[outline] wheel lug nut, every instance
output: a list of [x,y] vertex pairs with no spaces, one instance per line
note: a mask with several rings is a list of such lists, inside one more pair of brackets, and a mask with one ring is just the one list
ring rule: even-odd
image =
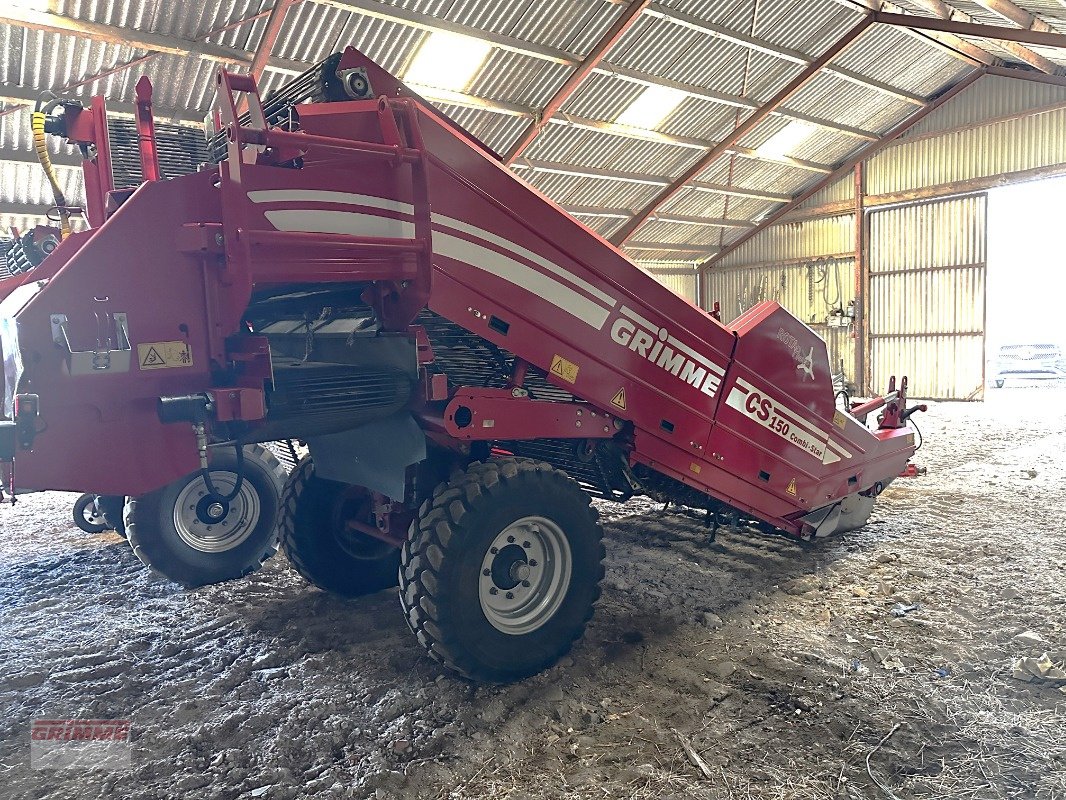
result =
[[516,540],[514,536],[508,536],[508,537],[507,541],[510,543],[514,543]]
[[522,586],[526,588],[530,588],[530,582],[527,580],[523,581],[522,582]]
[[506,598],[508,599],[512,599],[515,597],[514,596],[513,592],[507,592],[506,594]]
[[496,554],[498,553],[498,548],[494,547],[493,546],[490,550],[490,553],[495,555]]
[[498,589],[495,587],[490,587],[489,591],[491,595],[495,595],[498,594]]
[[522,545],[524,549],[528,549],[531,547],[531,543],[528,541],[524,541]]
[[538,564],[539,563],[535,560],[531,559],[528,563],[530,564],[528,565],[535,568]]
[[482,574],[485,576],[490,576],[491,574],[491,570],[487,568],[484,568]]

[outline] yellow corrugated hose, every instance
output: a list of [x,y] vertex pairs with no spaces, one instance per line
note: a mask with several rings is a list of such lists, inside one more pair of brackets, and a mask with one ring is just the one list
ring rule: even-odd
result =
[[61,229],[61,238],[66,238],[71,232],[66,200],[59,183],[56,172],[49,156],[45,130],[46,114],[39,112],[33,112],[31,118],[31,125],[34,147],[38,158],[45,172],[52,189],[55,202],[60,217]]

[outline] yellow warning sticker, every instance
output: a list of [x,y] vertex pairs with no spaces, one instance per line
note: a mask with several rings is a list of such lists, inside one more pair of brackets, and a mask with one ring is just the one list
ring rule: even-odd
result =
[[627,409],[627,402],[624,387],[619,389],[612,399],[611,404],[624,411]]
[[836,426],[842,430],[844,430],[846,426],[846,417],[839,411],[835,411],[834,414],[833,421]]
[[180,341],[168,341],[138,344],[138,362],[141,370],[146,370],[189,367],[193,366],[192,354],[188,342]]
[[696,474],[700,474],[702,470],[701,466],[695,462],[691,462],[689,467],[690,471]]
[[787,493],[794,496],[797,495],[797,486],[795,477],[789,483],[786,489]]
[[566,359],[559,354],[554,355],[551,363],[550,372],[565,381],[572,384],[576,383],[579,370],[578,365]]

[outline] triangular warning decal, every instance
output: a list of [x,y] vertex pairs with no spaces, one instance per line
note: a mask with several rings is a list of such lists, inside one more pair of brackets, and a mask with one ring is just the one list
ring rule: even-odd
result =
[[787,493],[794,496],[797,494],[797,489],[796,480],[794,477],[789,483],[786,489]]
[[624,387],[619,389],[612,399],[611,404],[624,411],[627,410],[627,402]]
[[141,362],[141,367],[150,367],[165,364],[165,360],[155,347],[150,347]]

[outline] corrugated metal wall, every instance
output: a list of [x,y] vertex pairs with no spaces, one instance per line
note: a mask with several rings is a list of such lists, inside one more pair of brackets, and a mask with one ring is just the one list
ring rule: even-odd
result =
[[[983,388],[985,277],[985,199],[983,195],[868,212],[867,258],[871,269],[868,304],[870,332],[879,335],[868,343],[867,374],[874,390],[882,390],[889,373],[908,373],[912,379],[912,395],[947,398],[979,396]],[[929,115],[898,141],[865,164],[865,192],[868,196],[953,184],[973,178],[1007,176],[1027,170],[1066,167],[1066,88],[1000,77],[984,77],[946,105]],[[791,270],[803,270],[799,260],[851,253],[854,248],[854,215],[848,214],[775,225],[755,236],[704,274],[704,301],[722,301],[725,318],[733,316],[738,298],[762,285],[777,292],[781,274],[791,283]],[[811,208],[853,199],[853,179],[849,176],[815,194],[803,207]],[[805,321],[824,313],[824,306],[786,287],[780,290],[783,304]],[[818,329],[829,338],[831,351],[848,353],[851,337],[836,345],[843,333]],[[844,291],[850,300],[852,291],[849,280]]]
[[834,307],[846,310],[854,298],[854,257],[832,258],[812,253],[808,258],[791,264],[751,266],[712,270],[704,275],[704,294],[707,308],[719,301],[723,321],[729,322],[756,303],[763,300],[775,300],[826,339],[830,363],[834,372],[839,371],[842,360],[844,371],[850,381],[854,381],[855,349],[851,328],[828,327],[826,321]]
[[874,390],[883,390],[890,375],[909,375],[911,396],[935,399],[971,399],[983,393],[986,250],[986,194],[870,212],[868,222],[870,379]]
[[867,194],[882,194],[1020,171],[1066,163],[1066,107],[1058,110],[984,126],[976,126],[941,136],[901,144],[872,159],[867,168]]
[[695,305],[699,304],[697,296],[697,273],[693,267],[669,265],[640,264],[644,269],[666,287]]
[[1021,112],[1028,109],[1049,106],[1066,101],[1066,87],[996,76],[986,76],[972,85],[951,102],[946,104],[919,122],[901,137],[901,142],[935,133]]
[[716,265],[717,270],[741,265],[761,264],[852,252],[854,248],[854,215],[842,216],[775,225],[748,241]]

